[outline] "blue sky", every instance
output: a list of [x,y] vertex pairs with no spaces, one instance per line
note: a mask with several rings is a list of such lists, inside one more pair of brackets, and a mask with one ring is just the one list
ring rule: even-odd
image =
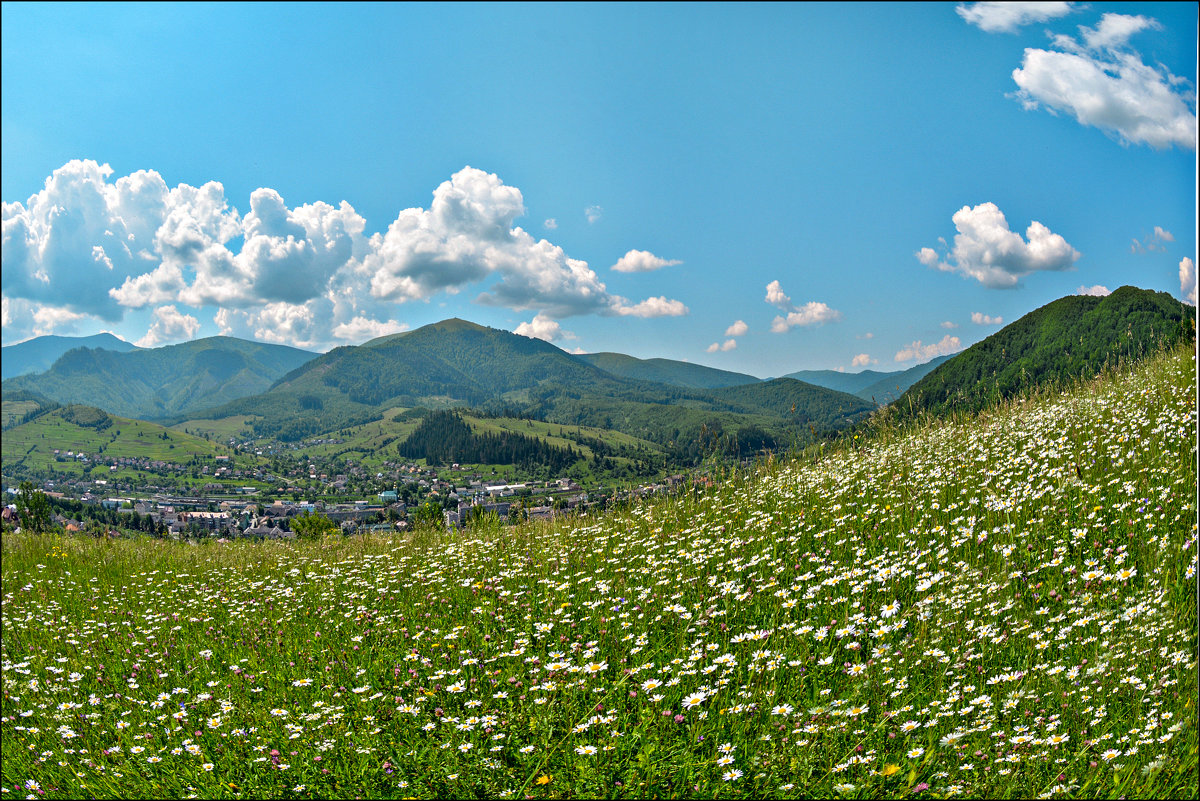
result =
[[810,368],[895,370],[968,346],[1038,306],[1085,288],[1100,292],[1131,284],[1196,299],[1196,5],[1188,3],[627,5],[58,5],[5,3],[2,8],[3,341],[6,345],[43,333],[88,334],[106,330],[149,346],[222,333],[322,350],[454,316],[549,339],[565,349],[681,359],[766,376]]

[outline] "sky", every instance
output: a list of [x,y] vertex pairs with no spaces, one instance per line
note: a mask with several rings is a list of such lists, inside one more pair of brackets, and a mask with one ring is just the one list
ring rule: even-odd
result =
[[1075,293],[1104,294],[1126,283],[1196,302],[1196,3],[644,4],[5,4],[0,7],[0,186],[3,200],[2,337],[6,346],[43,334],[86,335],[107,331],[146,347],[223,334],[322,351],[453,317],[548,340],[567,350],[677,359],[769,378],[802,369],[895,371],[967,347],[1047,302]]

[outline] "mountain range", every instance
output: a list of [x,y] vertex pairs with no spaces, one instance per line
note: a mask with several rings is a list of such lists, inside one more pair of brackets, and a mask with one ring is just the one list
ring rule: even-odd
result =
[[[23,389],[63,404],[82,403],[99,407],[119,416],[151,420],[210,407],[241,397],[266,391],[277,378],[313,358],[313,353],[286,346],[248,341],[230,337],[211,337],[153,349],[137,348],[123,352],[102,347],[77,346],[63,351],[45,372],[4,380],[4,394]],[[59,336],[50,346],[61,348],[73,341]],[[39,342],[35,339],[12,348]],[[48,346],[39,352],[52,352]],[[4,349],[7,362],[9,348]]]
[[[1037,309],[964,351],[898,372],[799,371],[773,380],[667,359],[640,359],[617,353],[570,354],[547,342],[455,318],[318,355],[286,346],[215,337],[160,348],[139,349],[103,334],[100,339],[42,338],[4,349],[6,370],[12,353],[21,367],[60,353],[47,370],[4,380],[5,425],[10,425],[52,402],[90,404],[121,416],[176,424],[190,420],[245,419],[249,434],[294,441],[385,418],[391,409],[469,407],[480,413],[618,431],[659,446],[677,459],[693,459],[717,442],[734,443],[735,449],[780,446],[846,429],[899,395],[908,410],[973,409],[1042,384],[1092,375],[1106,364],[1134,358],[1194,334],[1195,309],[1165,294],[1124,286],[1107,297],[1067,296]],[[126,348],[126,352],[74,344],[95,341]]]
[[72,337],[52,335],[41,336],[13,345],[0,348],[0,378],[6,380],[14,377],[48,370],[65,352],[79,347],[98,348],[121,353],[139,350],[136,346],[108,333],[102,333],[91,336],[81,337]]

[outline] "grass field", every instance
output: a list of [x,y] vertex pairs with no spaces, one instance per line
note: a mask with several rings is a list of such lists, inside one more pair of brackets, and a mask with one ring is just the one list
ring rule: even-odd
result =
[[972,418],[901,431],[889,427],[813,459],[769,464],[707,490],[652,501],[590,520],[305,542],[189,544],[6,535],[3,542],[3,691],[0,778],[13,797],[784,797],[1193,797],[1197,794],[1196,403],[1193,354],[1181,349],[1057,396],[1030,399]]
[[[78,424],[68,419],[69,411],[61,409],[46,414],[15,428],[5,431],[0,453],[7,474],[22,467],[32,470],[80,474],[91,470],[96,459],[142,459],[185,465],[194,457],[209,462],[217,455],[234,456],[231,448],[152,423],[110,416],[111,423],[103,429]],[[64,455],[69,451],[86,453],[93,462],[57,461],[55,450]],[[239,456],[237,460],[245,462],[253,457]]]

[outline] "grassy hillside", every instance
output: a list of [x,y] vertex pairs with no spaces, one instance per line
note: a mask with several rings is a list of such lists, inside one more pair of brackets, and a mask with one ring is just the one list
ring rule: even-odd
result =
[[26,390],[4,391],[0,405],[0,421],[4,429],[8,428],[30,418],[42,410],[51,409],[58,404],[36,393]]
[[305,542],[186,544],[5,535],[2,541],[4,695],[0,777],[9,788],[35,778],[47,797],[398,797],[1193,797],[1197,794],[1196,439],[1195,359],[1189,349],[1179,348],[1063,395],[1001,406],[986,416],[900,431],[886,428],[858,444],[724,478],[722,484],[582,521]]
[[116,352],[126,352],[137,350],[137,347],[111,334],[104,333],[85,337],[72,337],[52,335],[38,337],[0,349],[0,378],[6,379],[22,375],[41,372],[47,370],[65,353],[79,347],[103,349]]
[[748,374],[732,372],[695,364],[660,358],[640,359],[620,353],[601,352],[575,355],[578,359],[619,377],[683,387],[709,389],[756,383],[761,380]]
[[121,415],[153,420],[263,392],[280,376],[314,357],[312,353],[285,346],[251,342],[228,337],[212,337],[170,346],[121,353],[102,349],[77,348],[64,354],[44,373],[4,381],[4,390],[22,389],[34,391],[61,403],[87,403]]
[[[99,478],[108,472],[107,460],[127,459],[167,462],[178,465],[188,464],[195,458],[210,464],[216,455],[232,455],[233,451],[223,446],[148,422],[114,416],[93,407],[70,405],[46,413],[29,422],[5,431],[0,452],[5,477],[19,477],[30,474],[56,473],[79,476],[95,472]],[[68,451],[87,454],[89,458],[87,462],[66,456]],[[250,457],[239,456],[239,464]]]
[[1125,286],[1104,297],[1070,296],[1054,301],[1026,315],[954,357],[909,388],[895,405],[904,412],[923,411],[938,414],[951,409],[975,410],[1047,383],[1067,383],[1078,378],[1093,376],[1103,368],[1136,359],[1178,342],[1195,340],[1195,307],[1185,305],[1171,295]]

